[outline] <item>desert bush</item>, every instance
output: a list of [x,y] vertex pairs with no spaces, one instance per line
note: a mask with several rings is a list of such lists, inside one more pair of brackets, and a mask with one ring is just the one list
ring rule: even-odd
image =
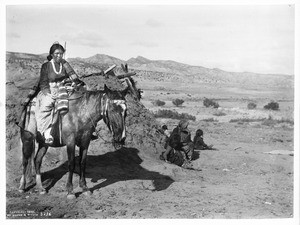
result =
[[234,122],[239,123],[244,123],[257,122],[261,122],[266,120],[266,118],[255,118],[257,119],[249,118],[238,118],[236,119],[232,119],[228,122],[232,123],[236,123]]
[[249,104],[248,102],[247,108],[251,110],[251,109],[255,109],[257,106],[254,102],[250,102]]
[[156,100],[152,102],[153,105],[158,106],[164,106],[166,103],[164,101],[158,100]]
[[269,118],[264,120],[262,123],[262,125],[271,126],[273,126],[277,124],[280,124],[284,123],[288,124],[292,126],[294,125],[294,121],[290,119],[283,119],[285,118],[277,119],[273,119],[272,115],[271,117],[270,115]]
[[225,116],[227,114],[221,111],[218,111],[212,115],[217,116]]
[[158,110],[155,114],[154,112],[154,117],[159,118],[166,118],[177,119],[181,120],[182,119],[191,120],[195,121],[196,119],[196,117],[192,115],[185,113],[181,113],[181,114],[175,111],[169,110]]
[[213,118],[205,118],[207,119],[203,119],[200,121],[211,122],[217,122],[219,121]]
[[205,98],[203,102],[203,105],[206,107],[211,107],[212,106],[214,108],[218,108],[219,106],[219,104],[215,101],[211,99]]
[[255,122],[261,122],[262,125],[269,126],[273,126],[277,124],[280,124],[285,123],[290,125],[294,125],[294,121],[290,119],[282,119],[284,118],[279,119],[275,119],[271,116],[267,117],[269,118],[242,118],[232,119],[228,122],[233,123],[239,123],[239,124]]
[[174,99],[172,102],[176,107],[177,105],[177,107],[182,105],[184,102],[184,100],[180,99],[176,98],[178,99]]
[[271,110],[279,110],[279,104],[276,102],[273,101],[269,102],[266,106],[265,104],[264,109]]

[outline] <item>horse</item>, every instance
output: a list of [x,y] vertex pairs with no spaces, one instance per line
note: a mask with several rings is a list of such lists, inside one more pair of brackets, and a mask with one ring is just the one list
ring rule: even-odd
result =
[[[79,163],[80,171],[79,186],[84,194],[88,195],[92,193],[86,185],[85,174],[87,153],[92,134],[98,121],[103,120],[112,134],[113,138],[113,146],[118,150],[124,147],[126,135],[125,121],[127,109],[125,98],[128,88],[122,91],[116,91],[110,90],[105,84],[104,90],[88,91],[71,95],[69,101],[69,112],[61,116],[60,129],[53,129],[52,134],[55,141],[51,144],[46,144],[43,135],[37,129],[35,111],[39,109],[32,104],[26,108],[26,117],[21,128],[22,162],[22,176],[20,181],[19,192],[25,192],[26,180],[32,178],[32,170],[34,166],[36,177],[36,185],[41,195],[47,193],[47,190],[43,187],[41,179],[41,168],[42,160],[49,147],[59,147],[66,146],[68,158],[68,176],[66,184],[67,194],[67,198],[71,199],[75,198],[75,194],[73,188],[72,180],[75,167],[75,146],[79,146]],[[36,141],[38,144],[37,152],[35,154],[35,145]]]

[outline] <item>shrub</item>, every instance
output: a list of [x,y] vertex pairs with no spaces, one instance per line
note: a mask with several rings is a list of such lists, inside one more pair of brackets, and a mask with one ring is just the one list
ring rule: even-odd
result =
[[236,123],[234,122],[239,123],[246,123],[257,122],[261,122],[266,120],[266,118],[239,118],[235,119],[232,119],[228,122],[232,123]]
[[219,106],[219,104],[213,100],[211,99],[205,98],[203,102],[203,105],[206,107],[211,107],[212,106],[214,108],[218,108]]
[[219,111],[215,113],[212,115],[217,116],[225,116],[227,114],[221,111]]
[[196,119],[196,117],[192,115],[185,113],[183,113],[179,114],[178,112],[170,110],[158,110],[155,114],[154,112],[154,117],[159,118],[166,118],[177,119],[181,120],[182,119],[191,120],[195,121]]
[[184,102],[184,100],[180,99],[176,98],[178,99],[173,100],[172,102],[176,107],[177,105],[177,107],[182,105]]
[[269,118],[264,120],[262,123],[262,125],[271,126],[275,126],[273,125],[285,123],[290,125],[292,126],[294,125],[294,121],[290,119],[283,119],[285,118],[277,119],[273,119],[272,116],[269,116]]
[[164,106],[166,103],[164,101],[158,100],[156,100],[152,102],[153,105],[158,106]]
[[219,121],[213,118],[205,118],[207,119],[203,119],[200,121],[211,122],[217,122]]
[[276,102],[273,101],[269,102],[266,106],[265,104],[264,109],[271,110],[279,110],[279,104]]
[[236,123],[241,124],[246,123],[257,122],[261,122],[262,125],[271,126],[275,126],[273,125],[285,123],[290,125],[294,125],[294,121],[291,119],[283,119],[285,118],[278,119],[274,119],[270,114],[268,118],[242,118],[232,119],[228,122],[232,123]]
[[248,102],[247,108],[251,110],[251,109],[255,109],[257,106],[254,102],[250,102],[249,104]]

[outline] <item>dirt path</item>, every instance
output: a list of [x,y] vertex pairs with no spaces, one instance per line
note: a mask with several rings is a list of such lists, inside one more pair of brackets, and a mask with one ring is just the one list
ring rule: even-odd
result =
[[[50,149],[44,160],[43,167],[43,183],[48,186],[49,192],[45,195],[40,195],[33,188],[24,194],[20,194],[17,190],[21,172],[20,163],[20,147],[13,148],[7,154],[7,218],[154,218],[293,218],[293,155],[273,155],[263,153],[284,148],[288,150],[294,149],[291,145],[292,130],[282,128],[268,132],[268,128],[263,129],[242,125],[235,125],[227,123],[210,124],[208,129],[206,139],[208,143],[214,143],[220,151],[202,151],[196,155],[194,166],[200,170],[187,170],[158,160],[159,149],[157,153],[152,150],[130,147],[115,152],[112,147],[101,140],[97,140],[91,145],[87,162],[87,183],[93,192],[92,196],[84,196],[77,188],[77,198],[73,200],[67,200],[64,188],[67,174],[66,157],[65,150]],[[74,186],[78,186],[78,174],[74,178]],[[281,139],[276,141],[275,137],[280,134]],[[239,126],[243,126],[243,132],[239,131]],[[233,132],[232,127],[236,126],[237,130]],[[220,135],[217,131],[222,131],[224,135]],[[260,135],[262,139],[255,139]]]

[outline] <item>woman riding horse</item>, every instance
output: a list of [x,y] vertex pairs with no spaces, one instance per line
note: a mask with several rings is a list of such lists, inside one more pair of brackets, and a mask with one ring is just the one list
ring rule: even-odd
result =
[[[26,107],[26,117],[24,120],[24,124],[21,128],[22,154],[22,162],[23,168],[22,177],[20,183],[19,191],[24,193],[26,186],[26,180],[31,179],[32,170],[31,168],[33,160],[36,176],[36,184],[42,195],[47,191],[42,185],[40,170],[43,158],[49,147],[57,147],[66,146],[68,158],[68,170],[69,172],[66,186],[68,194],[67,198],[75,198],[72,181],[75,165],[75,146],[79,147],[80,180],[78,185],[82,188],[82,192],[89,194],[90,192],[86,184],[85,175],[86,159],[88,149],[93,132],[98,121],[103,119],[106,124],[113,135],[113,143],[115,148],[118,149],[124,145],[126,132],[125,127],[126,108],[125,97],[128,89],[121,91],[113,91],[109,89],[104,85],[104,91],[90,91],[75,93],[69,97],[68,113],[61,115],[61,127],[60,131],[53,129],[51,134],[52,141],[47,143],[45,140],[45,130],[42,128],[50,128],[46,126],[39,126],[40,122],[40,116],[45,107],[41,106],[38,102],[44,100],[46,96],[50,104],[53,100],[49,93],[45,96],[39,92],[38,97],[33,99],[31,104]],[[60,47],[53,52],[58,52],[58,58],[62,51]],[[55,63],[50,62],[49,67],[54,70]],[[38,144],[38,149],[35,154],[35,140]],[[60,63],[60,72],[64,71],[63,70]]]
[[41,91],[39,93],[37,97],[37,102],[38,106],[41,110],[39,111],[37,123],[38,128],[41,132],[45,138],[45,142],[50,144],[53,142],[53,138],[51,134],[52,111],[54,107],[56,100],[58,100],[57,110],[63,110],[67,111],[68,100],[64,99],[67,94],[64,82],[66,78],[70,79],[74,82],[79,82],[79,78],[73,69],[67,61],[63,59],[63,55],[65,51],[62,45],[58,43],[54,43],[51,47],[49,51],[49,55],[47,56],[48,62],[44,63],[41,69],[39,87]]
[[[61,136],[57,134],[57,130],[53,131],[54,142],[51,144],[46,144],[41,132],[37,129],[35,113],[40,110],[34,103],[28,106],[26,116],[24,129],[21,127],[22,155],[23,172],[20,184],[19,191],[24,193],[26,186],[26,179],[31,179],[31,162],[34,161],[36,177],[36,184],[41,194],[46,193],[46,189],[42,186],[41,175],[40,171],[42,160],[47,151],[48,147],[58,147],[67,146],[68,166],[69,173],[66,186],[68,193],[67,198],[74,198],[75,196],[73,189],[72,179],[75,166],[75,146],[79,146],[79,156],[80,178],[79,185],[82,189],[82,192],[89,194],[90,192],[86,185],[85,176],[86,159],[88,149],[93,131],[97,122],[103,119],[113,136],[113,144],[116,149],[120,149],[124,145],[126,136],[125,122],[126,112],[127,109],[124,96],[126,95],[128,89],[120,92],[110,90],[105,86],[104,91],[88,91],[82,94],[74,94],[74,100],[69,99],[69,112],[62,116]],[[35,139],[38,144],[38,149],[35,154]]]

